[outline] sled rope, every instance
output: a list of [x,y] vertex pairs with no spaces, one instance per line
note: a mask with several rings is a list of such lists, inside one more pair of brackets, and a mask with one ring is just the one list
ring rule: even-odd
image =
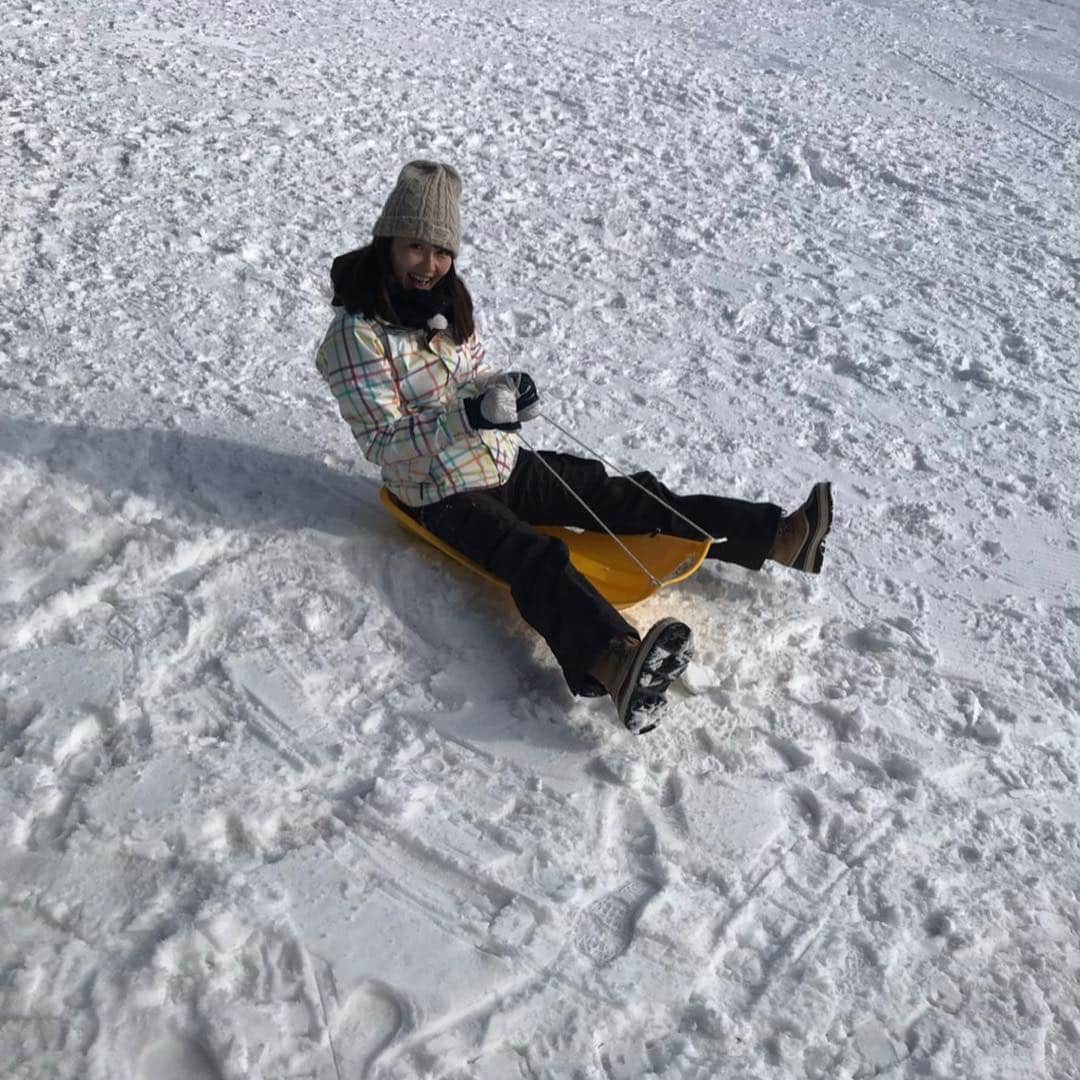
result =
[[[584,443],[566,428],[544,413],[539,413],[541,417],[591,455],[602,462],[632,484],[651,497],[674,515],[689,525],[712,543],[717,544],[726,542],[727,537],[716,538],[696,523],[675,509],[654,492],[650,490],[627,474],[616,465],[606,459],[595,450]],[[567,486],[560,476],[559,479]],[[604,529],[612,535],[609,530]]]
[[623,542],[603,521],[584,500],[546,460],[540,453],[519,431],[517,435],[520,440],[552,474],[573,497],[600,526],[601,528],[643,572],[657,588],[663,587],[664,582],[654,576],[650,570],[637,558]]

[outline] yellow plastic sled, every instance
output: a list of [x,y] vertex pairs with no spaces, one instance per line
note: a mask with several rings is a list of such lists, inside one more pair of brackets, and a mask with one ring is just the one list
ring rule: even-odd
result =
[[[688,578],[700,568],[709,550],[710,540],[695,541],[661,534],[621,535],[619,539],[661,584],[652,581],[609,536],[600,532],[582,532],[560,526],[537,526],[539,531],[562,539],[569,548],[572,563],[614,607],[626,608],[653,595],[659,587],[678,583]],[[380,501],[400,525],[465,567],[504,588],[506,584],[432,534],[406,512],[385,487],[380,492]]]

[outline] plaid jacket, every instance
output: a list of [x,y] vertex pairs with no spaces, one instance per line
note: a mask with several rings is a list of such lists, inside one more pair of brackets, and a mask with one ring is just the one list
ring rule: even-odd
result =
[[461,346],[444,332],[430,336],[428,331],[407,329],[343,312],[335,316],[317,353],[316,366],[338,402],[339,409],[368,460],[381,466],[383,481],[397,498],[410,507],[428,504],[458,492],[500,485],[509,478],[517,456],[518,440],[510,433],[492,430],[473,431],[465,416],[463,400],[477,393],[481,383],[495,373],[484,361],[484,350],[475,334]]

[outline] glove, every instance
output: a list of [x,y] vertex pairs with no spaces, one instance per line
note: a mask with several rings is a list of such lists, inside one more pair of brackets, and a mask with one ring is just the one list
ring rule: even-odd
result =
[[515,431],[520,429],[517,410],[517,387],[508,376],[500,376],[491,380],[481,395],[465,399],[464,407],[468,423],[474,430],[493,429],[505,431]]
[[528,374],[521,372],[510,372],[509,378],[513,383],[517,390],[516,407],[518,421],[526,422],[538,416],[540,409],[538,392],[533,379]]

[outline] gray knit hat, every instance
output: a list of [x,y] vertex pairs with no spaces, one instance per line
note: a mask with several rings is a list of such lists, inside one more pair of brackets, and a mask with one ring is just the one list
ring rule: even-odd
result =
[[373,229],[373,237],[399,237],[423,241],[437,247],[447,248],[456,255],[460,247],[461,235],[459,204],[462,186],[461,177],[452,166],[426,160],[416,160],[405,165]]

